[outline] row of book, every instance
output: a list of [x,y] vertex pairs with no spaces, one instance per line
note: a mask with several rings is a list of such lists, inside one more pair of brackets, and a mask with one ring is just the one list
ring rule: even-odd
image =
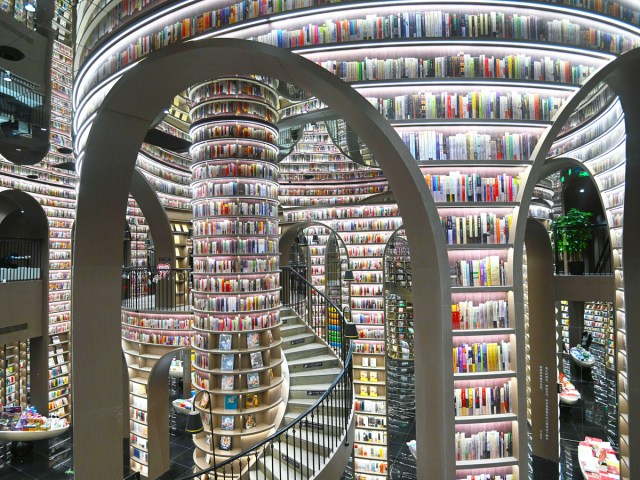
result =
[[196,277],[193,281],[195,291],[216,293],[219,292],[252,292],[268,290],[277,288],[279,283],[279,278],[275,275],[270,274],[257,278],[234,278],[208,277]]
[[264,273],[275,272],[278,268],[278,259],[274,257],[265,259],[255,258],[257,259],[228,259],[211,257],[207,258],[197,257],[194,261],[194,274],[224,274],[247,273]]
[[[638,40],[624,35],[574,23],[567,19],[547,21],[535,15],[522,15],[515,13],[492,12],[479,14],[453,13],[438,11],[420,11],[384,15],[368,15],[364,18],[332,21],[327,19],[322,26],[310,24],[294,30],[275,30],[252,39],[283,48],[291,48],[311,45],[352,41],[374,40],[394,38],[442,38],[452,37],[475,38],[497,38],[546,41],[585,47],[610,49],[618,54],[638,46]],[[192,31],[188,30],[179,32],[190,36]]]
[[502,133],[482,134],[475,131],[469,131],[452,135],[446,135],[441,132],[430,130],[413,131],[409,132],[402,130],[400,133],[403,140],[416,160],[422,161],[433,160],[499,160],[528,161],[540,135],[529,133],[512,133],[506,132]]
[[136,166],[144,171],[168,181],[180,184],[187,185],[191,184],[191,175],[187,172],[183,172],[166,166],[154,159],[151,159],[142,154],[139,154],[136,160]]
[[452,328],[455,330],[468,330],[498,328],[509,328],[509,313],[508,302],[505,300],[490,300],[474,305],[474,301],[462,301],[452,305]]
[[[221,161],[217,161],[210,163],[199,164],[193,168],[193,180],[197,180],[205,178],[224,177],[240,177],[257,178],[277,181],[277,166],[256,162],[253,156],[251,161],[233,160],[227,162]],[[255,147],[248,147],[247,151],[249,151],[253,154]]]
[[189,200],[191,199],[192,195],[190,186],[184,185],[179,185],[174,183],[170,180],[167,181],[159,179],[143,170],[142,171],[143,174],[152,187],[157,192],[177,196],[181,196]]
[[444,230],[446,243],[450,245],[483,244],[505,244],[509,243],[511,224],[512,226],[512,214],[506,214],[501,218],[494,213],[482,212],[476,215],[456,216],[441,216],[440,220]]
[[564,102],[564,98],[551,96],[543,97],[536,93],[503,92],[479,90],[462,93],[454,93],[444,92],[440,93],[424,92],[412,95],[404,95],[388,98],[367,97],[368,101],[383,115],[390,120],[428,119],[507,119],[549,121],[553,118]]
[[272,107],[263,104],[261,99],[259,102],[254,101],[238,100],[222,98],[218,99],[213,98],[197,106],[190,111],[191,118],[195,122],[209,117],[222,116],[238,116],[244,119],[252,117],[261,120],[275,123],[277,120],[277,116]]
[[[290,196],[288,197],[280,196],[280,205],[285,206],[297,207],[316,206],[339,205],[351,204],[356,203],[369,196],[371,194],[345,195],[341,195],[338,190],[335,197],[322,197]],[[382,191],[388,191],[387,187]]]
[[[384,302],[382,298],[356,298],[351,298],[351,309],[370,309],[381,310],[384,306]],[[355,318],[353,323],[357,323],[355,320]]]
[[454,373],[474,373],[489,372],[506,371],[511,369],[511,351],[509,342],[502,341],[499,343],[483,343],[463,344],[453,348],[453,357]]
[[221,332],[238,331],[246,331],[255,330],[273,327],[280,324],[279,311],[274,311],[254,316],[217,318],[212,316],[200,314],[195,314],[194,327],[204,330]]
[[463,432],[456,432],[455,437],[455,453],[457,461],[488,459],[493,459],[509,457],[513,455],[512,432],[504,432],[494,431],[479,432],[474,434],[470,434]]
[[122,331],[122,336],[124,339],[142,343],[157,345],[169,345],[182,346],[190,344],[190,331],[186,331],[183,335],[173,334],[175,335],[170,335],[162,333],[150,333],[133,329],[123,328]]
[[335,224],[335,230],[340,232],[347,231],[380,230],[393,231],[402,225],[402,219],[391,218],[393,219],[376,219],[356,221],[337,221]]
[[267,216],[273,217],[278,215],[278,211],[277,204],[273,202],[263,201],[236,201],[232,202],[219,200],[215,201],[212,199],[208,199],[198,202],[193,202],[193,211],[195,217],[221,216],[230,215]]
[[354,342],[354,353],[365,354],[384,354],[384,342]]
[[496,255],[492,255],[487,257],[475,260],[459,260],[450,265],[450,274],[451,286],[458,287],[471,287],[502,286],[507,285],[507,280],[508,262],[501,259]]
[[279,244],[277,239],[253,238],[241,238],[237,239],[217,239],[213,240],[195,239],[193,242],[193,254],[217,254],[221,255],[236,254],[275,254],[279,253]]
[[184,156],[161,148],[155,145],[148,143],[143,143],[140,148],[141,151],[160,161],[171,165],[175,168],[184,167],[182,168],[188,169],[191,163],[190,157]]
[[279,291],[256,295],[236,297],[232,296],[210,297],[205,298],[194,296],[193,303],[193,308],[200,310],[206,310],[214,312],[249,312],[257,310],[264,310],[272,308],[278,308],[281,304]]
[[277,219],[269,220],[251,220],[245,221],[221,219],[210,220],[206,219],[202,220],[196,217],[193,222],[193,234],[196,238],[197,236],[220,235],[278,235],[278,228]]
[[206,143],[194,145],[192,152],[194,162],[218,159],[244,159],[259,160],[273,162],[277,161],[277,149],[273,148],[266,148],[261,146],[230,143],[222,144],[214,144]]
[[[222,371],[232,371],[235,367],[235,358],[234,354],[222,354],[220,357],[220,362],[217,368],[218,368]],[[249,352],[250,366],[253,369],[264,367],[263,359],[261,351]],[[208,353],[196,352],[195,365],[204,369],[209,369],[210,357]],[[242,366],[238,367],[242,369]]]
[[506,383],[501,386],[487,387],[478,387],[458,388],[454,389],[454,400],[455,416],[491,415],[508,413],[512,412],[513,401],[512,398],[512,391],[510,383]]
[[228,123],[219,123],[199,125],[190,130],[190,135],[193,143],[213,139],[223,138],[236,139],[258,140],[273,143],[277,143],[277,135],[274,130],[270,129],[265,126],[249,125],[243,124],[236,122]]
[[388,186],[384,185],[372,186],[338,186],[331,188],[319,188],[315,187],[301,188],[300,186],[290,187],[286,185],[282,185],[280,189],[280,197],[295,196],[326,196],[333,197],[347,195],[356,195],[380,193],[388,190]]
[[386,447],[377,446],[362,444],[354,443],[354,455],[361,457],[370,457],[378,459],[386,459],[387,452]]
[[139,315],[133,315],[129,312],[122,311],[122,323],[136,327],[151,328],[157,328],[169,330],[190,330],[192,321],[190,315],[180,318],[161,318],[163,317],[156,318]]
[[515,202],[521,181],[521,177],[505,174],[501,174],[494,177],[484,177],[480,174],[474,173],[462,173],[458,171],[452,171],[447,175],[435,175],[429,174],[425,175],[425,180],[431,191],[436,202]]
[[460,52],[456,55],[440,56],[429,58],[403,57],[382,59],[372,58],[350,61],[340,61],[330,60],[317,62],[323,67],[346,81],[354,81],[414,78],[497,78],[533,80],[580,84],[595,70],[594,66],[583,65],[547,56],[536,57],[524,54],[498,56],[482,54],[473,55]]
[[193,187],[194,198],[224,196],[243,196],[256,197],[274,200],[278,199],[278,190],[277,185],[271,183],[267,184],[248,182],[234,182],[218,183],[213,179],[209,179],[203,183]]
[[276,93],[265,85],[248,79],[238,78],[226,78],[204,83],[190,90],[189,95],[191,101],[195,103],[205,101],[214,96],[216,97],[230,95],[234,98],[238,96],[244,96],[255,97],[259,99],[270,98],[273,102],[277,102],[278,98]]

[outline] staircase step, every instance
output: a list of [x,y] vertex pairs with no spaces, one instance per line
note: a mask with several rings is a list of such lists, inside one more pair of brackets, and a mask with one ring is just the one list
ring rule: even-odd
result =
[[286,315],[281,312],[280,317],[281,322],[284,326],[290,323],[297,323],[301,322],[300,318],[297,315],[293,314]]
[[[310,476],[319,471],[324,463],[324,459],[318,455],[314,455],[311,451],[307,451],[301,448],[297,444],[296,446],[284,444],[274,445],[273,455],[276,459],[280,459],[282,464],[292,467],[299,472],[306,476]],[[299,478],[299,475],[293,478]]]
[[267,455],[258,459],[258,472],[256,473],[254,468],[250,471],[249,476],[250,480],[281,480],[294,479],[300,476],[298,472],[293,468],[285,463],[280,462],[277,455],[275,456]]
[[314,369],[307,369],[306,371],[296,372],[290,372],[290,385],[293,386],[323,383],[331,384],[337,378],[341,371],[341,368],[318,368]]
[[320,397],[328,390],[331,385],[330,383],[314,383],[316,384],[296,385],[290,385],[290,399],[312,398],[316,399]]
[[287,357],[289,372],[294,373],[301,371],[306,371],[310,369],[321,368],[340,368],[340,362],[334,355],[327,354],[323,355],[319,355],[292,360]]
[[316,336],[310,333],[306,332],[304,333],[300,333],[286,337],[282,339],[282,348],[286,356],[288,353],[288,351],[294,348],[301,348],[308,347],[316,343]]
[[283,340],[284,341],[288,340],[288,337],[305,333],[309,333],[307,327],[304,323],[300,322],[301,323],[289,323],[280,327],[280,334]]

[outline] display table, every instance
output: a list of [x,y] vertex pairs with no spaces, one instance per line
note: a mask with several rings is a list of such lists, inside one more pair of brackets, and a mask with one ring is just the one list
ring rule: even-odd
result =
[[619,461],[614,452],[611,448],[609,442],[604,442],[599,439],[590,437],[586,437],[584,441],[580,442],[578,449],[578,458],[582,474],[585,480],[620,480],[619,467]]
[[568,405],[574,405],[580,400],[581,396],[580,392],[575,388],[573,384],[566,379],[563,374],[561,374],[560,383],[562,387],[562,391],[559,394],[559,399],[561,404]]
[[35,441],[53,438],[66,432],[69,428],[69,426],[64,426],[66,427],[54,428],[47,430],[33,430],[29,431],[15,430],[0,431],[0,441],[13,442],[26,442]]
[[570,352],[572,360],[579,366],[585,368],[591,368],[595,363],[595,359],[590,353],[580,346],[571,348]]
[[189,414],[189,413],[192,409],[192,399],[177,399],[172,402],[173,407],[176,411],[178,413],[185,414]]

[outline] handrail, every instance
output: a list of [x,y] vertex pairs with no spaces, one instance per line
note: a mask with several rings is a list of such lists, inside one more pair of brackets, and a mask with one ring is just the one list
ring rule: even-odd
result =
[[[343,311],[328,297],[309,282],[306,278],[293,268],[289,266],[282,266],[282,273],[289,272],[289,278],[282,275],[281,282],[283,289],[283,303],[294,310],[316,334],[326,342],[344,363],[346,359],[346,350],[343,343],[344,333],[346,322]],[[314,295],[326,302],[327,306],[313,302]]]
[[[348,428],[353,407],[353,391],[352,362],[353,346],[350,342],[344,358],[342,371],[316,402],[292,422],[252,447],[205,470],[181,476],[176,480],[186,480],[198,478],[217,480],[240,477],[250,471],[268,478],[267,472],[280,473],[279,477],[289,480],[308,479],[323,467],[324,463],[341,442],[342,435]],[[322,296],[337,310],[342,326],[346,324],[342,312],[326,297],[290,267],[283,267],[282,272],[283,278],[298,277]],[[262,455],[266,456],[262,465],[258,460]],[[284,463],[285,477],[281,476]],[[211,445],[215,448],[215,443],[212,439]],[[285,286],[293,284],[285,282]],[[290,472],[295,472],[293,478]]]
[[191,312],[190,287],[190,269],[178,269],[174,268],[164,269],[153,266],[147,267],[123,267],[122,282],[122,308],[138,311],[176,311]]

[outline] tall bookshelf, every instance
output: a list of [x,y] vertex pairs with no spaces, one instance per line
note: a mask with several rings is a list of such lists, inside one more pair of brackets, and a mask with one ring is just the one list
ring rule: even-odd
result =
[[196,407],[202,413],[205,432],[193,436],[195,445],[194,459],[197,469],[204,469],[247,448],[266,436],[275,428],[282,399],[282,355],[280,333],[280,295],[278,266],[278,167],[274,164],[278,151],[276,144],[278,133],[276,128],[278,100],[275,81],[256,77],[227,77],[197,85],[188,90],[193,106],[189,114],[193,122],[190,130],[193,180],[193,291],[195,370],[195,389],[200,393]]
[[191,343],[193,315],[189,313],[149,311],[134,311],[122,308],[121,318],[122,332],[122,346],[127,365],[129,381],[128,389],[129,399],[129,467],[148,478],[153,470],[152,463],[158,462],[158,452],[152,450],[149,440],[152,436],[160,436],[163,432],[153,431],[158,427],[149,421],[149,382],[152,370],[161,357],[178,348],[187,346]]

